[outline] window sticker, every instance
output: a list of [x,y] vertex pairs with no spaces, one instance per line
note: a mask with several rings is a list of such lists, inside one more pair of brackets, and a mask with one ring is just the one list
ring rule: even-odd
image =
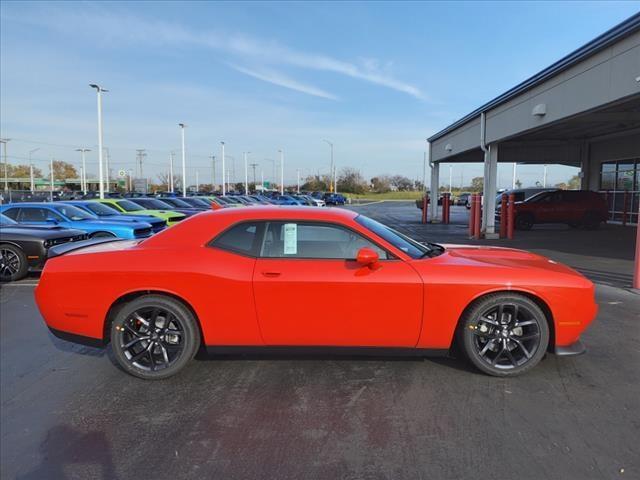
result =
[[293,255],[297,254],[297,224],[293,223],[284,224],[284,255]]

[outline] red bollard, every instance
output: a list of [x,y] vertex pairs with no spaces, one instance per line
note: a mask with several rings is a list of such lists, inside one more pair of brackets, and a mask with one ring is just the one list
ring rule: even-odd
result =
[[637,224],[636,229],[637,230],[636,235],[635,264],[633,283],[633,288],[640,290],[640,207],[636,221]]
[[624,189],[623,200],[623,205],[622,222],[622,226],[626,226],[627,222],[628,212],[628,190]]
[[507,235],[507,210],[508,194],[502,194],[501,198],[500,221],[500,238],[505,238]]
[[448,193],[444,193],[443,196],[443,223],[445,224],[449,224],[450,222],[450,194]]
[[422,224],[426,224],[427,220],[428,198],[427,194],[425,193],[423,197],[422,207]]
[[515,194],[510,194],[508,198],[507,215],[507,237],[509,240],[513,239],[514,231],[515,211],[514,207],[515,201]]
[[476,240],[481,238],[481,227],[482,205],[482,195],[478,194],[476,197],[476,205],[474,217],[474,229],[473,236]]
[[469,237],[473,237],[474,229],[474,220],[475,198],[475,194],[471,194],[469,200],[470,204],[469,215]]

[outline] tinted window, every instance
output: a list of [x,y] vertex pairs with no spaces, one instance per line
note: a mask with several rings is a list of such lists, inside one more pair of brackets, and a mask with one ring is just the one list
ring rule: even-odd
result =
[[219,235],[210,245],[226,250],[246,255],[255,256],[259,248],[259,243],[261,236],[261,232],[265,225],[260,222],[250,222],[236,225]]
[[132,202],[142,206],[147,209],[157,209],[162,210],[167,209],[171,209],[171,205],[159,200],[151,199],[136,199]]
[[4,214],[0,214],[0,225],[17,225],[17,223],[16,221],[8,217]]
[[54,212],[47,209],[41,208],[21,208],[20,220],[18,221],[25,222],[45,222],[49,219],[53,219],[57,221],[65,221],[62,217]]
[[162,199],[162,203],[165,203],[177,208],[191,208],[190,204],[180,199],[173,199],[175,198],[168,199],[164,198],[166,199]]
[[17,220],[18,216],[19,210],[18,208],[11,208],[4,211],[3,210],[3,215],[5,215],[11,219],[13,220]]
[[68,218],[73,221],[86,220],[91,219],[95,219],[95,216],[89,213],[74,206],[70,205],[56,205],[54,208],[55,210]]
[[[117,203],[122,209],[128,212],[145,210],[142,207],[128,200],[121,200],[117,201]],[[109,205],[108,203],[105,204]]]
[[376,251],[381,259],[386,259],[387,255],[385,251],[360,235],[350,230],[336,225],[295,222],[269,222],[261,250],[261,256],[271,258],[302,258],[325,259],[355,259],[359,250],[365,246]]
[[86,204],[86,208],[96,215],[101,216],[111,216],[118,212],[117,208],[113,205],[109,205],[96,202],[91,202]]
[[362,225],[397,248],[413,258],[421,258],[428,254],[432,250],[428,246],[423,245],[393,229],[370,218],[360,214],[355,220]]

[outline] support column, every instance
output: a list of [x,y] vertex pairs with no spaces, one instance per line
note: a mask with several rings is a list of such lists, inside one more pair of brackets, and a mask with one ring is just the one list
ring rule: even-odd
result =
[[495,228],[495,213],[497,189],[497,174],[498,148],[498,144],[490,144],[484,158],[484,172],[483,195],[482,224],[482,231],[486,239],[494,239],[499,237]]
[[581,190],[591,190],[591,176],[592,170],[590,160],[589,149],[590,145],[588,141],[583,141],[580,146],[580,152],[581,170],[580,174],[581,180]]
[[439,223],[438,214],[438,207],[439,185],[439,171],[440,163],[433,163],[431,169],[431,176],[430,199],[430,213],[431,223]]

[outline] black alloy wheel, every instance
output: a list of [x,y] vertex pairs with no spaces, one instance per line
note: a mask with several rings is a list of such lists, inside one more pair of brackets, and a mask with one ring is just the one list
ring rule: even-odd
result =
[[112,347],[118,364],[126,371],[135,376],[146,379],[157,379],[166,378],[178,372],[194,357],[200,343],[199,331],[192,313],[180,302],[172,298],[159,295],[146,295],[132,301],[119,311],[112,325],[111,338]]
[[28,266],[26,257],[21,249],[13,245],[3,244],[5,245],[0,245],[0,281],[7,282],[19,280],[25,277],[28,272]]
[[532,215],[527,213],[523,213],[516,216],[515,225],[516,229],[521,230],[531,230],[534,224],[534,219]]
[[538,305],[527,297],[517,294],[496,294],[485,297],[475,304],[464,317],[460,334],[465,353],[472,363],[483,372],[497,376],[511,376],[520,374],[534,367],[544,357],[549,341],[549,329],[546,317]]

